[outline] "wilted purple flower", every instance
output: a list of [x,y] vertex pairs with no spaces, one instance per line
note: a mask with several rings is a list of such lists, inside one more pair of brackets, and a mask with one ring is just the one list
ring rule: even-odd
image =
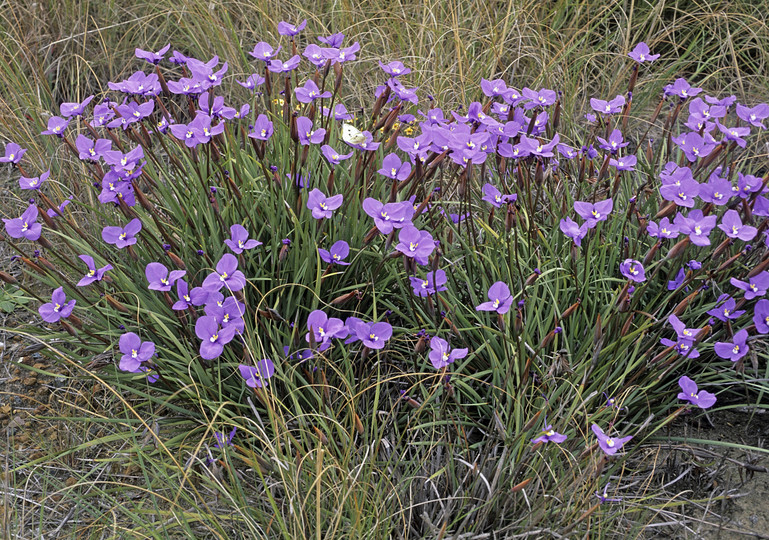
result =
[[227,446],[232,446],[232,441],[237,431],[236,425],[225,438],[224,433],[214,432],[214,435],[217,441],[213,446],[217,448],[221,449]]
[[279,45],[277,49],[275,49],[270,45],[264,42],[258,42],[254,47],[253,51],[249,52],[250,55],[259,60],[263,61],[268,62],[283,48]]
[[127,246],[135,244],[137,241],[135,235],[142,230],[142,226],[141,222],[137,217],[124,226],[126,227],[110,226],[104,227],[102,233],[102,237],[105,242],[115,245],[117,248],[121,249]]
[[560,220],[559,227],[563,234],[572,239],[577,247],[580,247],[582,239],[586,236],[588,229],[588,223],[584,223],[581,227],[571,218],[567,217]]
[[[373,349],[382,349],[385,345],[392,335],[392,326],[388,323],[384,322],[368,323],[361,322],[353,327],[357,337],[366,347]],[[346,325],[351,332],[354,330],[349,326],[349,318]]]
[[747,330],[743,329],[734,334],[732,342],[716,342],[714,345],[714,351],[719,357],[736,362],[746,355],[749,350],[747,343],[748,334]]
[[340,154],[334,150],[331,146],[327,145],[322,145],[321,150],[324,156],[328,160],[330,164],[334,165],[338,165],[342,161],[350,158],[353,154],[352,152],[348,154]]
[[69,124],[69,120],[62,118],[58,116],[52,116],[48,121],[48,129],[40,133],[42,134],[51,135],[56,135],[62,137],[64,131]]
[[747,282],[735,279],[734,277],[730,278],[730,283],[734,286],[744,291],[744,296],[747,301],[757,297],[764,296],[769,288],[769,272],[763,271],[756,275],[748,278]]
[[43,304],[39,307],[38,311],[42,319],[47,322],[52,323],[58,322],[61,318],[65,318],[69,317],[73,310],[77,300],[67,301],[62,286],[52,292],[52,302]]
[[321,92],[320,90],[313,80],[309,79],[303,87],[299,86],[294,89],[297,100],[302,103],[310,103],[319,98],[330,98],[332,95],[330,91]]
[[736,301],[731,297],[725,294],[719,297],[718,301],[723,303],[719,306],[707,311],[707,313],[723,322],[736,319],[746,312],[743,310],[735,311],[736,305]]
[[349,254],[349,246],[347,242],[340,239],[331,246],[330,250],[318,249],[320,259],[329,264],[349,265],[350,263],[343,261]]
[[716,403],[716,396],[709,392],[705,391],[698,391],[698,386],[693,380],[686,376],[682,376],[679,380],[678,383],[682,390],[678,395],[678,399],[684,400],[703,409],[707,409]]
[[642,282],[646,280],[645,273],[643,266],[639,261],[632,259],[626,259],[620,266],[620,272],[628,279],[635,282]]
[[651,54],[648,45],[644,42],[639,42],[635,47],[628,55],[633,59],[639,63],[647,62],[651,62],[659,58],[660,54]]
[[170,47],[170,44],[167,45],[156,52],[152,52],[143,50],[138,48],[135,49],[135,56],[140,59],[143,59],[152,64],[157,65],[163,58],[163,57]]
[[426,297],[434,294],[437,292],[448,290],[445,285],[447,282],[447,277],[444,271],[439,269],[434,272],[428,271],[424,280],[414,276],[410,277],[411,286],[412,286],[414,294],[419,297]]
[[590,427],[598,439],[600,448],[604,451],[604,453],[610,456],[616,454],[617,451],[620,450],[625,443],[632,439],[632,436],[617,439],[607,436],[601,428],[597,424],[593,423]]
[[444,368],[458,359],[464,358],[468,353],[468,349],[466,348],[451,350],[447,341],[439,337],[435,336],[430,339],[430,344],[431,350],[428,356],[430,361],[435,369],[439,370]]
[[557,433],[549,423],[542,429],[542,434],[538,437],[530,441],[534,444],[552,442],[558,444],[564,442],[567,438],[567,436],[563,434]]
[[607,114],[615,114],[621,112],[626,102],[625,96],[617,95],[616,97],[609,101],[602,100],[594,98],[590,98],[590,104],[592,109],[599,113]]
[[320,190],[316,188],[309,192],[306,207],[312,211],[312,215],[315,219],[330,218],[332,217],[332,212],[340,207],[343,202],[343,194],[338,194],[327,198]]
[[240,254],[245,250],[249,250],[263,244],[255,239],[249,239],[248,231],[241,224],[234,224],[230,227],[231,239],[225,239],[224,242],[234,253]]
[[274,130],[273,127],[273,123],[264,114],[260,114],[257,118],[253,127],[253,129],[248,135],[249,137],[266,141],[272,136]]
[[219,291],[222,287],[226,287],[229,291],[234,292],[241,290],[245,287],[246,281],[244,274],[239,270],[237,270],[238,262],[237,258],[233,254],[226,253],[221,258],[217,264],[216,271],[209,274],[205,279],[202,285],[202,288],[210,292]]
[[148,289],[162,291],[170,291],[175,281],[186,274],[186,270],[177,270],[169,271],[162,263],[156,262],[149,262],[145,268],[145,275],[149,283]]
[[77,117],[84,115],[85,107],[95,98],[92,94],[82,102],[68,102],[60,104],[60,112],[62,116],[66,118]]
[[28,178],[20,175],[19,181],[19,185],[21,189],[26,190],[39,190],[44,182],[49,178],[50,174],[50,169],[37,177]]
[[242,364],[238,366],[240,374],[245,381],[246,385],[252,388],[261,388],[268,385],[268,379],[274,375],[275,369],[273,361],[270,358],[266,358],[258,362],[256,366],[249,366]]
[[302,22],[297,25],[294,25],[284,21],[279,22],[277,27],[279,35],[291,36],[295,36],[306,27],[307,21],[305,18]]
[[613,200],[610,198],[593,204],[588,202],[576,201],[574,203],[574,209],[586,222],[588,228],[594,228],[599,221],[604,221],[607,219],[613,208]]
[[42,230],[42,225],[36,222],[38,215],[38,209],[34,204],[30,204],[19,218],[7,219],[3,219],[6,231],[9,236],[15,239],[24,238],[31,241],[35,241],[40,238]]
[[385,177],[400,181],[405,180],[411,172],[412,168],[410,161],[402,162],[396,153],[390,153],[383,159],[381,168],[377,172]]
[[762,121],[763,120],[769,117],[769,105],[762,103],[750,108],[740,104],[737,104],[736,109],[736,113],[739,118],[755,127],[759,127],[762,129],[766,129]]
[[[604,486],[603,493],[599,491],[595,491],[595,495],[599,500],[600,504],[603,504],[607,502],[620,502],[623,498],[612,498],[608,497],[608,489],[611,483],[608,483]],[[660,55],[654,55],[656,57]]]
[[155,344],[150,341],[142,342],[138,335],[132,332],[122,334],[119,340],[119,349],[123,354],[118,367],[123,371],[135,373],[141,371],[141,364],[150,360],[155,353]]
[[476,311],[495,311],[500,315],[508,312],[514,301],[509,288],[503,281],[498,281],[491,285],[487,294],[490,301],[482,303],[476,307]]
[[401,228],[399,235],[399,243],[395,248],[407,257],[414,258],[417,263],[425,266],[428,262],[428,258],[432,253],[435,248],[435,243],[432,236],[429,232],[417,229],[411,223]]
[[757,229],[751,226],[742,224],[739,214],[736,210],[727,210],[722,217],[722,222],[718,227],[725,233],[727,237],[747,241],[753,240],[757,233]]
[[412,204],[408,201],[384,204],[372,198],[366,198],[363,202],[362,206],[365,213],[374,219],[377,229],[384,234],[389,234],[395,228],[401,228],[411,223],[415,210]]
[[220,329],[218,324],[213,316],[204,315],[198,318],[195,327],[195,331],[198,338],[202,340],[199,350],[202,358],[208,360],[212,360],[218,357],[222,354],[224,346],[232,340],[236,332],[235,326],[230,326]]
[[320,128],[313,130],[313,123],[308,117],[301,116],[296,119],[297,130],[300,144],[302,145],[315,144],[319,144],[325,139],[326,129]]
[[5,148],[5,155],[2,157],[0,157],[0,163],[10,163],[17,164],[21,162],[22,156],[26,153],[27,149],[22,149],[19,145],[13,142],[9,142]]
[[666,95],[670,96],[674,95],[684,99],[698,95],[702,90],[701,88],[692,87],[684,78],[679,78],[672,84],[665,86],[664,90]]
[[696,209],[689,212],[689,216],[685,217],[680,213],[677,214],[673,221],[682,234],[688,235],[690,240],[694,245],[701,246],[705,246],[710,245],[709,234],[716,225],[717,217],[713,215],[708,216],[704,216],[702,210]]

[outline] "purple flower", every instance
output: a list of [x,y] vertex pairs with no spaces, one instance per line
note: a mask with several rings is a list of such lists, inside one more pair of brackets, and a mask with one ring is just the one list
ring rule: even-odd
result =
[[625,277],[634,282],[642,282],[646,280],[645,273],[643,266],[639,261],[632,259],[626,259],[620,266],[620,271]]
[[753,321],[756,326],[757,333],[765,334],[769,333],[769,300],[765,299],[758,300],[754,307],[754,312]]
[[395,248],[407,257],[414,258],[417,263],[425,266],[428,262],[428,258],[432,253],[435,247],[435,243],[432,236],[429,232],[416,229],[413,225],[409,224],[402,228],[399,234],[399,243]]
[[566,435],[558,433],[553,429],[552,425],[547,424],[542,430],[542,434],[538,437],[530,441],[535,444],[552,442],[558,444],[562,443],[567,439]]
[[721,133],[723,134],[726,141],[732,141],[742,148],[746,148],[747,142],[743,137],[744,137],[750,134],[750,128],[746,127],[726,127],[716,120],[716,125]]
[[330,98],[332,95],[330,91],[321,92],[316,83],[312,80],[308,80],[303,87],[296,87],[294,90],[297,100],[302,103],[310,103],[319,98]]
[[588,229],[588,222],[580,226],[570,218],[567,217],[560,220],[559,226],[561,231],[568,237],[572,239],[577,247],[580,247],[582,239],[586,236]]
[[670,291],[676,290],[685,281],[686,273],[682,266],[678,271],[674,280],[668,281],[667,288]]
[[299,64],[301,59],[299,55],[295,55],[285,62],[276,59],[270,61],[268,65],[268,71],[275,73],[287,73],[295,69]]
[[121,249],[127,246],[135,244],[137,242],[136,235],[142,230],[142,223],[137,217],[125,225],[125,227],[111,226],[104,227],[102,233],[103,240],[109,244],[115,245],[117,248]]
[[618,157],[615,159],[610,159],[609,162],[610,166],[615,167],[619,171],[634,171],[634,168],[637,162],[637,157],[633,154],[626,156],[622,157]]
[[651,220],[647,226],[647,231],[651,237],[668,238],[676,238],[679,234],[678,227],[670,223],[669,219],[666,217],[661,220],[659,225]]
[[258,74],[254,73],[247,78],[244,82],[239,81],[235,81],[244,88],[254,91],[256,87],[261,86],[265,82],[265,78]]
[[209,274],[205,279],[202,285],[203,289],[212,292],[219,291],[222,287],[226,287],[229,291],[234,292],[241,290],[245,287],[246,281],[244,274],[239,270],[237,270],[238,262],[237,258],[233,254],[226,253],[221,258],[217,264],[216,271]]
[[673,137],[672,140],[684,153],[688,161],[693,162],[699,158],[704,157],[710,154],[716,146],[715,142],[711,142],[713,138],[708,135],[704,137],[698,133],[694,132],[688,132],[677,137]]
[[736,239],[737,238],[744,241],[750,241],[757,235],[757,229],[754,227],[742,224],[739,214],[736,210],[727,210],[722,217],[722,222],[718,227],[725,233],[727,237]]
[[255,239],[249,239],[248,231],[241,224],[234,224],[230,227],[231,239],[225,239],[224,242],[235,254],[240,254],[245,250],[249,250],[263,244]]
[[632,436],[628,436],[623,438],[618,439],[607,436],[601,428],[597,424],[593,423],[590,427],[598,439],[600,448],[609,456],[616,454],[617,451],[620,450],[625,443],[632,439]]
[[340,154],[334,150],[331,146],[327,145],[322,145],[321,150],[324,156],[332,165],[338,165],[342,161],[350,158],[353,154],[352,152],[348,154]]
[[748,334],[747,330],[743,329],[734,334],[732,342],[716,342],[714,345],[714,351],[719,357],[736,362],[747,354],[749,350],[747,343]]
[[313,123],[308,117],[301,116],[296,119],[297,130],[300,144],[304,145],[313,144],[319,144],[325,139],[326,130],[322,128],[313,131]]
[[[599,491],[595,491],[595,495],[599,500],[600,504],[603,504],[607,502],[619,502],[623,499],[619,498],[612,498],[608,497],[608,489],[611,483],[608,483],[604,486],[603,493]],[[656,57],[660,55],[654,55]]]
[[402,162],[396,153],[390,153],[383,159],[381,168],[376,172],[388,178],[400,181],[405,180],[411,172],[412,168],[410,161]]
[[194,305],[189,291],[189,287],[186,281],[182,279],[178,279],[176,282],[177,295],[179,299],[172,306],[172,310],[186,310]]
[[232,340],[236,332],[236,327],[232,325],[221,329],[213,316],[206,315],[198,318],[195,327],[195,331],[198,338],[202,340],[199,351],[202,358],[208,360],[212,360],[218,357],[222,354],[224,346]]
[[648,45],[644,42],[639,42],[635,47],[628,55],[633,59],[639,63],[647,62],[651,62],[657,59],[661,55],[657,54],[655,55],[651,54]]
[[144,371],[140,369],[142,363],[149,361],[155,353],[155,344],[150,341],[142,342],[138,335],[132,332],[122,334],[119,340],[119,350],[123,353],[119,365],[120,370],[134,373]]
[[249,52],[250,55],[255,58],[264,62],[268,62],[283,48],[279,45],[277,49],[275,49],[270,45],[264,42],[258,42],[254,47],[253,51]]
[[614,155],[620,148],[627,146],[630,142],[624,140],[622,133],[618,129],[614,129],[607,140],[597,136],[596,138],[600,144],[599,147],[609,152]]
[[757,297],[764,296],[769,288],[769,272],[763,271],[756,275],[748,278],[747,282],[738,280],[734,277],[730,278],[730,283],[734,286],[744,291],[744,296],[747,301]]
[[227,446],[232,446],[232,441],[237,431],[237,427],[235,426],[226,437],[226,439],[224,433],[214,432],[214,435],[217,441],[213,446],[221,449]]
[[170,44],[167,45],[156,52],[152,52],[143,50],[138,48],[135,49],[135,54],[136,58],[143,59],[152,64],[157,65],[163,58],[163,57],[170,47]]
[[43,304],[39,307],[38,311],[42,319],[47,322],[52,323],[58,322],[62,318],[67,318],[72,312],[76,303],[76,300],[67,301],[62,286],[52,292],[52,302]]
[[340,239],[331,246],[330,250],[318,249],[320,259],[329,264],[349,265],[350,263],[343,261],[349,254],[349,246],[347,242]]
[[752,175],[745,175],[738,171],[738,181],[736,189],[733,189],[739,197],[745,199],[751,194],[763,190],[763,178]]
[[698,358],[700,354],[698,350],[692,347],[693,345],[693,340],[680,338],[675,342],[667,338],[659,339],[661,344],[667,347],[673,347],[674,352],[679,355],[692,359]]
[[[367,347],[371,349],[382,349],[385,345],[392,335],[392,326],[388,323],[384,322],[368,323],[361,322],[356,324],[354,330],[357,337]],[[346,325],[349,329],[349,318]]]
[[145,270],[145,275],[149,283],[148,289],[162,291],[170,291],[175,281],[186,274],[186,270],[177,270],[169,271],[162,263],[156,262],[151,262],[146,265]]
[[[393,61],[386,64],[379,60],[379,66],[385,73],[391,77],[396,77],[406,75],[411,73],[411,69],[405,67],[403,63],[399,61]],[[481,85],[483,88],[483,78]]]
[[384,204],[372,198],[366,198],[363,202],[362,206],[365,213],[374,219],[377,229],[383,234],[389,234],[395,228],[401,228],[411,223],[415,210],[412,204],[408,201]]
[[486,183],[482,189],[483,195],[482,200],[490,203],[495,207],[500,208],[504,204],[515,202],[517,199],[517,194],[503,195],[496,187],[489,183]]
[[316,188],[309,192],[307,203],[307,208],[312,211],[312,215],[315,219],[330,218],[332,217],[332,212],[340,207],[343,202],[343,194],[338,194],[327,198],[320,190]]
[[702,90],[701,88],[692,87],[684,78],[679,78],[672,84],[665,86],[665,95],[672,96],[679,96],[682,100],[699,94]]
[[326,37],[320,36],[316,37],[318,41],[327,45],[330,47],[336,48],[340,48],[345,36],[343,33],[336,33]]
[[31,241],[35,241],[40,238],[42,230],[42,225],[36,222],[38,215],[38,209],[34,204],[30,204],[19,218],[7,219],[3,219],[6,231],[9,236],[16,239],[25,238]]
[[693,380],[686,376],[682,376],[679,380],[678,383],[682,390],[678,395],[678,399],[688,401],[692,404],[704,409],[710,408],[716,401],[716,396],[706,391],[702,391],[698,392],[698,386]]
[[274,375],[275,369],[273,361],[270,358],[266,358],[258,362],[256,366],[249,366],[242,364],[238,366],[240,374],[245,381],[246,385],[252,388],[261,388],[268,385],[268,379]]
[[555,103],[557,99],[557,95],[555,91],[548,89],[540,89],[539,91],[535,91],[528,88],[523,88],[521,95],[529,101],[524,104],[524,108],[528,110],[538,106],[545,107],[549,106]]
[[458,359],[464,358],[469,353],[467,348],[451,350],[447,341],[439,337],[435,336],[430,339],[430,344],[431,350],[429,354],[429,359],[435,369],[439,370],[444,368]]
[[98,270],[96,269],[94,259],[88,255],[79,255],[78,257],[86,264],[89,270],[86,274],[77,284],[77,286],[86,286],[96,281],[100,281],[103,277],[105,273],[113,268],[111,264],[108,264]]
[[19,145],[13,142],[9,142],[5,148],[5,153],[4,157],[0,157],[0,163],[12,163],[17,164],[21,162],[22,156],[26,153],[27,149],[22,149]]
[[248,135],[249,137],[266,141],[270,139],[274,131],[273,124],[264,114],[260,114],[257,118],[252,131]]
[[69,120],[56,116],[52,116],[48,121],[48,129],[40,133],[42,134],[55,135],[62,137],[63,133],[69,124]]
[[590,104],[592,109],[599,113],[608,114],[606,115],[620,113],[626,102],[625,96],[617,95],[614,99],[607,101],[594,98],[590,98]]
[[279,35],[291,36],[295,36],[306,27],[307,21],[305,18],[299,25],[294,25],[284,21],[279,22],[277,27]]
[[345,338],[349,335],[349,330],[341,320],[337,318],[330,318],[321,310],[315,310],[308,315],[307,326],[309,331],[305,337],[306,341],[311,344],[313,339],[321,351],[329,346],[328,342],[333,338]]
[[694,245],[701,246],[705,246],[710,245],[709,234],[716,225],[717,217],[712,215],[708,216],[704,216],[702,210],[696,209],[691,211],[686,218],[678,212],[673,222],[678,226],[679,231],[683,234],[688,235],[690,240]]
[[77,117],[84,115],[85,107],[95,98],[92,94],[82,102],[69,102],[61,103],[60,108],[60,112],[62,116],[66,118]]
[[223,300],[211,301],[210,296],[204,310],[206,315],[214,317],[215,321],[224,328],[231,326],[235,327],[237,334],[242,334],[245,329],[245,323],[242,318],[245,313],[245,304],[239,301],[234,296],[230,296]]
[[112,145],[111,141],[107,139],[99,139],[94,141],[83,135],[79,134],[76,139],[76,147],[79,153],[80,160],[98,161],[105,152],[110,150]]
[[673,328],[676,332],[678,339],[682,340],[687,339],[693,342],[701,329],[695,328],[687,328],[684,324],[675,314],[671,314],[668,318],[668,322]]
[[752,108],[747,107],[738,103],[736,106],[736,113],[739,118],[755,127],[760,127],[761,129],[765,129],[765,125],[761,121],[769,117],[769,105],[762,103]]
[[707,311],[707,313],[723,322],[736,319],[746,312],[743,310],[735,311],[736,305],[736,301],[731,297],[727,295],[723,295],[719,298],[719,302],[724,302],[719,306]]
[[576,201],[574,203],[574,210],[586,221],[588,228],[594,228],[599,221],[604,221],[607,219],[613,208],[613,200],[610,198],[593,204],[588,202]]
[[[353,116],[347,110],[344,104],[340,103],[335,105],[333,113],[334,119],[338,121],[349,120],[353,119]],[[323,116],[329,116],[331,113],[327,107],[323,107]]]
[[425,279],[421,279],[414,276],[410,277],[411,286],[412,286],[414,294],[419,297],[426,297],[434,294],[438,292],[447,290],[446,284],[447,280],[446,274],[443,270],[439,269],[433,272],[427,272]]
[[495,311],[501,315],[507,313],[512,305],[513,299],[509,288],[503,281],[498,281],[491,285],[487,294],[490,301],[482,303],[476,307],[476,311]]
[[699,196],[703,201],[720,206],[727,204],[730,199],[733,195],[732,186],[728,180],[720,177],[716,174],[712,174],[707,183],[699,184]]

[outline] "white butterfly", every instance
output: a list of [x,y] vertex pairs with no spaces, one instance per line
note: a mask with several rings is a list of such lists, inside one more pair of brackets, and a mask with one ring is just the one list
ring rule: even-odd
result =
[[342,125],[342,139],[347,143],[354,145],[359,145],[367,142],[367,139],[363,132],[362,132],[350,124],[346,123]]

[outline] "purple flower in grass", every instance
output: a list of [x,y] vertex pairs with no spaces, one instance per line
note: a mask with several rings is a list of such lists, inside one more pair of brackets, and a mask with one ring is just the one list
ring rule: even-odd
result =
[[389,234],[395,228],[401,228],[410,223],[415,212],[414,206],[408,201],[384,204],[377,200],[372,198],[366,198],[363,202],[362,206],[365,213],[374,219],[377,229],[383,234]]
[[416,229],[417,228],[410,224],[401,228],[399,235],[399,242],[395,248],[409,258],[414,258],[417,263],[425,266],[428,262],[428,258],[432,253],[435,248],[435,242],[432,236],[429,232]]
[[704,201],[719,206],[727,204],[733,195],[732,186],[728,180],[712,174],[707,183],[703,183],[699,185],[699,197]]
[[[609,502],[621,502],[622,498],[610,498],[608,495],[608,489],[611,483],[607,483],[604,487],[603,492],[595,491],[595,496],[599,499],[599,503],[602,504]],[[660,55],[654,55],[656,57]]]
[[50,174],[50,170],[43,172],[39,177],[28,178],[20,175],[19,182],[20,189],[27,190],[39,190],[44,182],[49,178]]
[[504,204],[515,202],[517,199],[517,194],[503,195],[496,187],[489,183],[486,183],[482,188],[483,195],[482,200],[488,202],[498,209]]
[[79,157],[81,160],[98,161],[105,152],[111,150],[112,142],[107,139],[98,139],[94,141],[83,135],[79,134],[76,139],[75,145],[79,153]]
[[11,237],[16,239],[25,238],[31,241],[35,241],[40,238],[42,231],[42,225],[36,222],[38,215],[38,207],[31,203],[19,218],[8,219],[4,219],[6,233]]
[[716,402],[716,396],[709,392],[705,391],[698,391],[698,386],[693,380],[686,376],[682,376],[679,380],[678,383],[682,390],[677,397],[682,400],[687,401],[703,409],[711,408]]
[[307,20],[305,18],[302,22],[297,25],[291,24],[287,22],[283,21],[279,22],[277,27],[279,35],[291,36],[295,36],[305,28],[307,24]]
[[637,163],[637,157],[633,154],[621,157],[613,158],[609,160],[609,165],[616,168],[618,172],[619,171],[634,171]]
[[670,223],[669,219],[666,217],[660,221],[659,225],[651,220],[647,226],[647,231],[651,237],[666,238],[676,238],[679,234],[678,227]]
[[47,322],[52,323],[58,322],[61,318],[65,318],[69,317],[73,310],[77,300],[67,300],[62,286],[53,291],[50,303],[46,303],[40,306],[38,311],[42,319]]
[[679,355],[692,359],[698,358],[700,355],[699,351],[693,347],[693,339],[683,339],[679,337],[677,341],[673,341],[667,338],[660,339],[661,344],[667,347],[673,347],[674,352]]
[[204,309],[206,315],[214,317],[215,321],[224,329],[230,326],[234,326],[237,334],[242,334],[245,329],[245,323],[243,319],[245,312],[245,304],[239,301],[234,296],[230,296],[220,301],[207,303]]
[[648,45],[644,42],[639,42],[634,48],[628,55],[629,56],[638,63],[651,62],[659,58],[660,54],[651,54]]
[[343,33],[336,33],[329,36],[318,36],[317,39],[320,42],[330,47],[338,48],[341,47],[343,41],[345,36]]
[[285,62],[276,59],[272,60],[268,63],[268,71],[275,73],[287,73],[297,68],[299,64],[301,59],[299,55],[295,55]]
[[325,54],[325,49],[320,47],[315,44],[308,44],[305,48],[302,55],[310,61],[316,68],[320,68],[324,66],[328,60]]
[[313,130],[313,122],[308,118],[303,116],[299,116],[296,121],[298,135],[300,144],[304,145],[315,144],[319,144],[325,139],[326,129],[320,128]]
[[338,165],[342,161],[350,158],[353,154],[352,152],[348,154],[340,154],[329,145],[324,145],[320,148],[323,154],[330,164],[334,165]]
[[600,448],[604,451],[605,454],[611,456],[617,453],[625,443],[632,439],[632,436],[628,436],[623,438],[614,438],[607,436],[604,431],[595,423],[590,426],[592,430],[598,439]]
[[225,436],[224,433],[214,432],[214,435],[217,441],[213,446],[217,448],[221,449],[227,446],[232,446],[232,441],[237,431],[237,427],[235,425],[227,436]]
[[270,45],[265,42],[260,42],[255,45],[253,50],[249,54],[253,57],[264,62],[268,62],[280,51],[282,47],[280,45],[276,50]]
[[260,86],[265,82],[265,78],[257,73],[252,74],[243,82],[236,80],[237,83],[244,88],[252,91],[256,88]]
[[407,161],[402,163],[400,159],[395,153],[390,153],[383,159],[381,168],[377,172],[386,177],[394,180],[403,181],[408,177],[412,169],[411,163]]
[[572,239],[577,247],[581,247],[581,242],[586,235],[589,227],[587,222],[580,226],[570,218],[567,217],[560,220],[559,227],[563,234]]
[[757,229],[754,227],[742,224],[739,214],[736,210],[727,210],[722,217],[722,222],[718,226],[729,238],[738,239],[745,241],[750,241],[757,235]]
[[428,356],[431,363],[436,370],[442,369],[457,360],[466,357],[469,349],[465,348],[451,350],[447,341],[439,337],[435,336],[430,339],[430,344],[431,350]]
[[172,310],[184,310],[194,306],[189,290],[188,283],[182,279],[178,279],[176,282],[176,287],[178,299],[172,306]]
[[721,133],[724,135],[724,140],[734,142],[742,148],[746,148],[747,142],[744,138],[750,134],[750,128],[746,127],[736,127],[738,126],[728,127],[724,126],[716,120],[716,125]]
[[26,153],[27,149],[22,149],[19,145],[13,142],[9,142],[5,148],[5,153],[3,157],[0,157],[0,163],[10,163],[17,164],[21,162],[22,156]]
[[677,137],[672,137],[672,142],[676,144],[684,153],[689,162],[695,162],[698,158],[707,156],[715,149],[716,145],[714,142],[710,142],[708,138],[712,141],[712,137],[708,135],[704,137],[698,133],[694,132],[688,132]]
[[613,200],[610,198],[593,204],[588,202],[574,201],[574,210],[584,219],[586,220],[588,228],[594,228],[599,221],[604,221],[607,219],[613,208]]
[[446,290],[447,277],[444,270],[438,269],[439,270],[427,272],[426,277],[423,279],[413,276],[409,278],[412,286],[414,294],[419,297],[426,297],[442,291]]
[[135,50],[135,54],[136,58],[145,60],[150,63],[156,65],[162,60],[165,54],[170,48],[170,44],[168,44],[156,52],[147,51],[137,48]]
[[716,342],[714,345],[714,351],[719,357],[736,362],[746,355],[749,350],[747,343],[748,334],[747,330],[743,329],[734,334],[732,342]]
[[709,234],[716,225],[717,217],[713,215],[704,216],[702,210],[696,209],[689,212],[686,218],[679,212],[674,219],[674,223],[678,228],[680,233],[688,236],[693,245],[704,246],[710,245]]
[[642,282],[646,280],[645,273],[643,266],[639,261],[632,259],[626,259],[620,266],[620,271],[625,277],[634,282]]
[[762,121],[763,120],[769,117],[769,105],[762,103],[750,108],[738,103],[736,106],[736,113],[739,118],[748,123],[754,127],[758,127],[762,129],[766,129]]
[[136,217],[123,227],[115,226],[107,226],[102,229],[102,237],[104,241],[115,246],[120,249],[133,244],[137,243],[136,235],[142,230],[142,222],[137,218]]
[[119,368],[123,371],[135,373],[142,371],[140,368],[143,363],[149,361],[155,353],[155,344],[150,341],[142,342],[138,335],[132,332],[122,334],[119,340],[119,349],[123,354],[119,363]]
[[[392,326],[387,322],[365,323],[361,323],[355,325],[355,332],[358,339],[367,347],[371,349],[382,349],[385,345],[392,335]],[[349,328],[349,318],[346,326]]]
[[259,114],[251,131],[248,136],[255,139],[266,141],[270,139],[274,131],[273,123],[263,114]]
[[626,102],[625,96],[617,95],[616,97],[609,101],[593,98],[590,99],[591,108],[598,113],[609,114],[615,114],[621,112]]
[[675,331],[677,335],[678,339],[682,340],[687,339],[693,342],[700,330],[699,328],[688,328],[675,314],[671,314],[668,318],[668,323],[672,326]]
[[99,104],[94,107],[92,123],[93,127],[98,127],[102,126],[106,124],[113,118],[115,113],[111,108],[109,104],[103,103],[105,104]]
[[320,190],[316,188],[309,192],[307,203],[307,208],[311,210],[313,218],[318,219],[327,218],[327,219],[332,217],[332,212],[340,207],[343,202],[343,194],[338,194],[327,198]]
[[756,331],[762,334],[769,334],[769,300],[765,299],[758,300],[754,307],[754,312],[753,321],[756,327]]
[[224,243],[236,254],[240,254],[245,250],[249,250],[263,244],[255,239],[249,239],[248,231],[241,224],[233,224],[230,228],[231,238],[224,240]]
[[739,197],[744,199],[750,196],[750,194],[761,191],[763,188],[763,178],[752,175],[748,175],[738,172],[738,180],[736,188],[733,189]]
[[65,129],[69,126],[69,120],[62,118],[58,116],[52,116],[48,121],[47,125],[47,129],[40,134],[52,135],[56,135],[62,137]]
[[735,311],[736,305],[735,299],[725,294],[719,297],[718,302],[724,302],[719,306],[708,310],[707,313],[723,322],[736,319],[746,312],[743,310]]
[[682,100],[699,94],[702,90],[701,88],[692,87],[684,78],[679,78],[671,84],[664,87],[664,91],[666,96],[679,96]]
[[266,358],[258,362],[256,366],[249,366],[242,364],[238,366],[240,374],[245,381],[246,385],[252,388],[261,388],[268,385],[268,379],[274,375],[275,369],[273,361],[270,359]]
[[238,260],[234,255],[228,253],[223,255],[217,264],[216,271],[208,275],[203,282],[202,288],[210,292],[219,291],[223,286],[233,292],[239,291],[245,287],[246,281],[244,274],[239,270],[237,270]]
[[476,307],[476,311],[494,311],[501,315],[507,313],[512,305],[513,299],[509,288],[503,281],[496,281],[489,289],[487,295],[490,301],[482,303]]
[[342,240],[339,240],[333,244],[329,250],[322,249],[318,249],[321,260],[329,264],[348,265],[351,264],[343,260],[349,255],[349,246],[347,242]]
[[667,288],[670,291],[676,290],[684,282],[686,275],[684,267],[680,268],[675,277],[674,280],[668,281]]
[[86,264],[89,270],[86,274],[77,284],[77,286],[86,286],[96,281],[103,279],[105,273],[113,268],[110,263],[99,269],[96,269],[94,259],[88,255],[79,255],[78,257]]
[[186,274],[186,270],[177,270],[169,271],[162,263],[156,262],[151,262],[146,265],[145,270],[145,275],[149,283],[148,289],[160,291],[170,291],[176,280],[182,277]]
[[334,338],[344,339],[348,336],[349,330],[345,325],[341,319],[329,317],[321,310],[315,310],[308,315],[307,326],[309,331],[305,336],[306,342],[311,343],[313,339],[321,351],[326,349],[330,345],[329,341]]
[[296,87],[294,90],[298,102],[305,103],[310,103],[319,98],[330,98],[332,95],[330,91],[321,92],[316,83],[312,80],[308,80],[303,87]]
[[[411,73],[411,69],[405,67],[403,63],[399,61],[393,61],[386,64],[379,60],[379,66],[385,73],[391,77],[397,77],[405,75]],[[483,78],[481,85],[483,88]]]
[[198,338],[202,340],[200,347],[200,354],[203,359],[212,360],[218,357],[222,354],[224,346],[232,340],[236,332],[235,326],[229,326],[225,328],[220,328],[214,317],[206,315],[198,318],[195,327],[195,331]]
[[600,137],[596,137],[599,143],[600,148],[610,152],[611,154],[615,154],[619,149],[629,145],[629,141],[625,141],[620,130],[614,129],[607,140]]
[[69,102],[61,103],[60,108],[60,112],[62,116],[66,118],[77,117],[82,116],[88,104],[94,99],[93,94],[81,102]]
[[734,277],[730,278],[730,283],[734,286],[744,291],[744,296],[746,300],[750,300],[754,298],[764,296],[769,288],[769,272],[763,271],[756,275],[748,278],[747,282],[739,280]]
[[566,435],[558,433],[553,429],[552,425],[546,423],[546,426],[544,427],[540,436],[531,440],[533,444],[553,442],[554,443],[559,444],[563,442],[567,439]]

